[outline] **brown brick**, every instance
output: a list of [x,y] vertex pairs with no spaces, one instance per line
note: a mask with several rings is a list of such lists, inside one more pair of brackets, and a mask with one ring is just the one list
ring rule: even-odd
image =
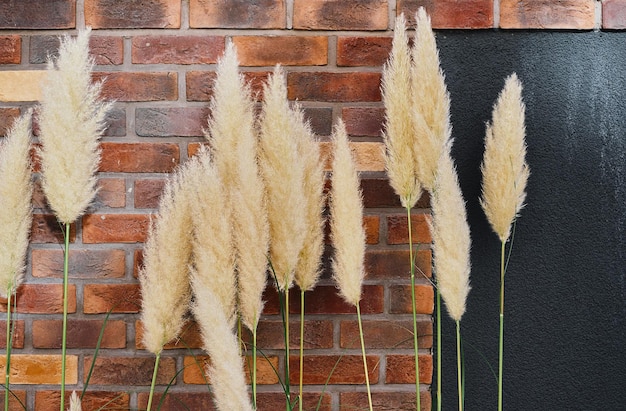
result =
[[[197,355],[195,356],[185,356],[184,361],[185,368],[183,374],[183,379],[186,384],[197,384],[202,385],[210,383],[210,379],[206,371],[211,362],[209,356]],[[257,384],[264,385],[278,384],[279,380],[275,370],[278,369],[278,357],[270,356],[264,357],[260,355],[257,358]],[[249,361],[244,361],[244,370],[248,383],[250,383],[250,367],[253,361],[248,357]]]
[[[63,312],[63,284],[22,284],[17,291],[17,313],[42,314],[58,314]],[[68,284],[68,312],[72,313],[76,312],[76,286],[72,284]],[[0,301],[0,312],[6,312],[6,298]]]
[[[365,379],[364,366],[362,356],[358,355],[308,355],[304,357],[303,378],[305,384],[346,384],[365,384]],[[371,384],[377,384],[379,377],[379,356],[367,355],[367,360],[369,380]],[[299,381],[299,356],[292,356],[290,359],[290,381]]]
[[286,11],[285,0],[222,0],[218,1],[210,0],[190,0],[190,26],[193,28],[232,28],[277,29],[286,27]]
[[102,159],[100,164],[99,171],[104,172],[143,173],[167,173],[172,171],[178,164],[180,160],[180,154],[179,145],[172,143],[123,143],[105,142],[101,143],[102,153]]
[[407,23],[410,27],[414,27],[415,23],[415,16],[420,6],[424,7],[431,18],[432,27],[438,29],[479,29],[492,28],[494,24],[494,15],[493,0],[467,0],[460,2],[453,0],[398,0],[397,10],[397,14],[404,13],[407,19]]
[[[188,101],[209,101],[212,96],[212,90],[214,81],[216,76],[215,72],[197,71],[191,71],[186,73],[186,93]],[[255,95],[259,102],[262,98],[262,88],[270,72],[265,71],[244,72],[242,73],[246,82],[250,85],[252,92],[254,98]]]
[[321,136],[329,136],[332,132],[332,126],[333,122],[332,115],[332,108],[328,107],[306,107],[303,108],[305,120],[309,122],[312,130],[316,135]]
[[[350,146],[356,162],[356,167],[358,171],[385,171],[385,166],[383,152],[383,147],[382,143],[372,142],[351,142]],[[320,153],[325,165],[325,170],[330,170],[332,161],[332,144],[328,142],[320,142]]]
[[[68,320],[67,327],[67,348],[88,348],[95,349],[101,331],[104,326],[104,332],[100,348],[126,348],[126,323],[122,320],[108,320],[105,327],[104,320]],[[62,320],[34,320],[32,324],[32,338],[33,348],[49,349],[57,349],[61,348],[62,338]]]
[[112,242],[121,243],[128,243],[145,242],[149,225],[150,216],[142,214],[91,214],[83,217],[83,240],[85,244],[96,243],[108,243]]
[[323,30],[386,30],[388,26],[388,5],[386,0],[294,0],[294,14],[293,23],[294,29]]
[[[216,410],[212,392],[170,392],[167,393],[166,398],[162,400],[163,394],[155,391],[153,398],[153,404],[163,404],[158,409],[165,411],[174,411],[193,410],[212,411]],[[142,392],[138,394],[138,403],[139,409],[147,409],[147,405],[149,398],[149,392]]]
[[0,37],[0,64],[19,64],[21,61],[21,36],[17,35],[4,35]]
[[[388,355],[387,360],[385,384],[408,384],[415,383],[415,363],[414,356],[410,355]],[[428,355],[419,355],[419,376],[420,384],[428,384],[432,382],[433,366],[432,356]]]
[[602,29],[615,29],[620,30],[626,28],[626,1],[622,0],[604,0],[602,3]]
[[179,28],[181,19],[181,4],[180,0],[152,0],[148,3],[143,1],[131,0],[85,0],[85,21],[87,25],[96,29],[105,28]]
[[[378,411],[415,411],[416,405],[415,392],[406,392],[372,392],[372,404],[374,409]],[[340,409],[366,409],[368,405],[367,393],[361,392],[342,392],[340,395]],[[429,391],[420,391],[420,401],[421,411],[431,411],[431,407],[432,399]]]
[[[203,348],[204,344],[202,341],[201,333],[199,327],[195,321],[188,321],[182,328],[180,335],[173,341],[168,342],[164,347],[164,349],[198,349]],[[142,321],[135,321],[135,349],[146,349],[142,342],[144,335],[144,329]]]
[[[407,314],[412,313],[412,308],[411,285],[389,285],[390,297],[390,305],[389,312],[393,314]],[[416,308],[416,312],[420,314],[432,314],[434,305],[434,293],[432,285],[415,285]]]
[[[24,348],[24,342],[25,324],[24,320],[12,320],[13,331],[12,342],[11,346],[14,348]],[[5,349],[7,345],[6,340],[6,321],[0,321],[0,349]]]
[[[333,410],[331,402],[332,400],[331,395],[326,389],[326,392],[303,392],[303,410],[327,411]],[[285,408],[285,394],[282,392],[258,392],[257,399],[258,410],[276,410]],[[292,390],[293,401],[295,401],[296,393]]]
[[[392,250],[370,250],[366,251],[365,264],[369,278],[386,279],[397,278],[410,279],[409,248],[400,250],[396,249]],[[431,277],[432,269],[431,250],[417,250],[413,255],[417,268],[415,273],[416,278]]]
[[[356,313],[355,307],[345,302],[339,294],[336,286],[318,286],[312,291],[306,294],[305,303],[305,314],[351,314]],[[379,285],[363,285],[362,290],[362,296],[360,304],[361,314],[371,314],[382,313],[384,304],[383,286]],[[291,297],[290,312],[300,313],[299,300],[299,291],[294,290]]]
[[[304,349],[320,349],[333,347],[333,325],[331,320],[305,320],[304,335]],[[284,349],[285,345],[283,334],[283,321],[260,321],[257,330],[257,346],[261,349]],[[290,347],[295,349],[300,347],[300,326],[299,322],[294,322],[290,328]],[[252,340],[248,339],[245,341],[249,342]]]
[[135,128],[137,135],[148,137],[162,137],[181,136],[185,137],[198,136],[203,136],[203,130],[207,127],[207,123],[209,115],[209,109],[204,107],[186,107],[184,108],[137,108],[136,113]]
[[279,64],[286,66],[300,65],[305,66],[324,65],[328,64],[328,39],[324,36],[235,36],[232,41],[236,47],[241,66],[272,66]]
[[[366,348],[383,349],[400,349],[404,348],[413,349],[413,325],[411,320],[366,320],[362,322],[364,341]],[[360,348],[360,341],[358,323],[355,321],[342,321],[340,327],[340,344],[342,348]],[[433,341],[432,335],[433,329],[431,321],[418,321],[418,326],[419,348],[431,348]]]
[[380,216],[376,215],[364,215],[363,220],[365,229],[366,239],[366,244],[378,244],[379,242],[380,218]]
[[104,80],[104,84],[102,92],[102,98],[123,102],[152,101],[172,101],[177,100],[178,96],[177,79],[178,75],[174,72],[151,72],[147,73],[131,72],[97,72],[93,74],[94,80]]
[[142,249],[136,249],[133,254],[133,276],[134,278],[138,278],[140,269],[143,265],[143,259],[144,255]]
[[115,208],[123,208],[126,204],[126,197],[125,180],[118,178],[100,178],[98,181],[98,191],[91,207],[94,208],[106,207]]
[[142,36],[134,37],[132,41],[132,63],[137,64],[212,64],[217,62],[218,57],[224,53],[225,38],[221,36],[162,36]]
[[[9,396],[9,411],[24,411],[24,404],[26,404],[26,391],[20,390],[15,390],[12,386],[11,390],[11,394]],[[5,390],[2,390],[2,393],[0,395],[0,402],[4,405],[5,397]]]
[[501,0],[500,5],[500,28],[523,29],[571,29],[586,30],[593,29],[595,24],[595,4],[594,0],[563,0],[556,2],[549,0],[534,0],[530,1],[514,0]]
[[134,207],[140,209],[149,209],[158,208],[159,200],[166,182],[164,179],[144,179],[134,181]]
[[0,136],[6,136],[7,132],[11,128],[15,121],[20,115],[20,109],[16,107],[2,107],[0,110]]
[[[153,356],[143,357],[106,357],[101,355],[96,358],[93,374],[90,381],[90,385],[112,385],[135,386],[149,386],[151,382],[154,368],[155,359]],[[175,358],[162,356],[160,360],[156,381],[157,385],[168,385],[172,380],[175,385],[176,363]],[[86,356],[84,363],[84,375],[86,379],[93,357]]]
[[[64,239],[63,230],[54,215],[48,214],[33,214],[33,218],[31,232],[31,243],[55,243],[64,244]],[[71,243],[75,242],[76,232],[76,228],[73,223],[70,228],[70,241]]]
[[[69,273],[70,278],[122,278],[125,274],[125,251],[120,249],[92,250],[76,250],[70,248],[69,265]],[[42,278],[62,278],[63,272],[64,255],[63,250],[57,249],[32,249],[32,273],[33,277]]]
[[[130,397],[129,393],[125,392],[95,391],[90,388],[86,391],[81,403],[82,409],[87,410],[122,409],[129,409]],[[35,410],[55,410],[60,408],[60,391],[49,391],[45,390],[35,392]],[[65,396],[65,405],[69,404],[69,399],[73,391],[67,390]],[[81,393],[77,390],[79,394]]]
[[383,127],[385,112],[386,111],[382,108],[347,107],[342,109],[342,117],[348,134],[354,136],[379,137],[381,136],[381,131]]
[[21,1],[4,1],[0,3],[0,29],[67,29],[75,27],[76,0],[50,0],[46,1],[30,0],[23,0]]
[[337,41],[337,66],[348,66],[352,67],[359,66],[371,66],[382,67],[388,58],[391,50],[392,39],[389,37],[339,37]]
[[[123,40],[121,37],[105,36],[97,36],[93,35],[90,39],[90,55],[94,58],[96,65],[121,65],[123,62]],[[55,35],[30,36],[29,62],[32,64],[43,64],[47,62],[50,57],[57,57],[60,43],[60,37]]]
[[110,312],[115,313],[135,313],[140,311],[141,305],[140,284],[88,284],[84,286],[83,297],[83,311],[87,314],[101,314]]
[[[391,215],[387,217],[388,236],[387,240],[388,244],[409,244],[408,227],[408,218],[404,215]],[[411,224],[412,240],[413,244],[427,244],[432,242],[428,221],[430,220],[430,215],[424,214],[411,214]]]
[[[11,384],[60,384],[61,381],[62,355],[39,355],[11,354]],[[66,384],[77,384],[78,357],[75,355],[66,355]],[[2,355],[0,358],[0,369],[4,370],[5,366],[6,356]]]
[[317,72],[292,72],[287,75],[288,91],[288,99],[293,100],[335,102],[375,102],[381,100],[380,85],[381,77],[380,73],[366,72],[337,73]]
[[[363,193],[364,205],[367,208],[391,207],[396,208],[402,207],[401,206],[399,198],[389,183],[388,179],[384,178],[361,178],[361,188]],[[414,208],[429,208],[430,198],[427,192],[424,192]]]

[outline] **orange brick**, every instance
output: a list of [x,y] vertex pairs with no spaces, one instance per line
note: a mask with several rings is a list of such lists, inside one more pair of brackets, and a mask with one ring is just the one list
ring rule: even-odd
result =
[[[145,357],[107,357],[100,355],[95,360],[94,370],[90,381],[90,385],[111,385],[134,386],[149,386],[151,382],[154,368],[155,359],[153,356]],[[156,381],[157,385],[167,385],[171,382],[176,384],[176,362],[175,358],[162,356],[160,360]],[[84,376],[87,377],[93,358],[86,356],[84,363]]]
[[[410,265],[409,248],[400,250],[396,249],[390,250],[370,250],[366,251],[365,262],[368,272],[368,278],[384,279],[397,278],[401,278],[406,279],[410,278]],[[416,274],[419,278],[425,277],[430,278],[432,274],[432,254],[430,250],[419,250],[413,254],[417,269]]]
[[293,25],[294,29],[319,30],[385,30],[388,26],[388,2],[384,0],[294,0],[294,10]]
[[[210,357],[201,355],[195,356],[185,356],[184,363],[183,381],[187,384],[206,384],[211,382],[206,370],[210,365]],[[259,355],[257,358],[257,383],[261,385],[268,385],[277,384],[279,380],[275,372],[278,368],[278,357],[270,356],[264,357]],[[248,356],[249,361],[244,361],[244,370],[248,383],[250,383],[250,368],[252,361]]]
[[[387,359],[386,375],[385,384],[415,384],[415,363],[414,356],[410,355],[388,355]],[[433,370],[433,363],[432,356],[428,355],[419,355],[419,374],[420,384],[430,384],[432,380]]]
[[136,313],[140,311],[141,307],[141,296],[139,284],[88,284],[84,286],[83,295],[84,293],[83,310],[85,314],[101,314],[109,312],[116,313]]
[[[11,321],[13,328],[12,342],[11,346],[14,348],[24,348],[24,340],[25,324],[24,320],[13,320]],[[0,349],[5,349],[7,344],[6,343],[6,321],[0,321]]]
[[137,64],[212,64],[217,62],[218,57],[222,55],[224,51],[225,40],[223,36],[187,36],[178,35],[174,36],[138,36],[133,38],[132,43],[132,63]]
[[424,7],[431,18],[432,27],[436,29],[479,29],[492,28],[494,24],[494,13],[493,0],[465,0],[461,2],[454,0],[398,0],[397,9],[397,14],[404,13],[407,20],[407,24],[413,28],[415,24],[415,16],[420,6]]
[[[412,308],[411,285],[391,285],[389,288],[390,294],[389,298],[390,302],[389,312],[393,314],[407,314],[412,313]],[[434,291],[432,285],[415,285],[416,308],[416,312],[420,314],[432,314],[434,307]]]
[[142,2],[138,2],[133,0],[85,0],[84,10],[86,25],[96,28],[179,28],[181,19],[181,4],[180,0],[153,0],[149,5]]
[[[82,409],[87,410],[112,409],[129,409],[130,397],[129,393],[125,392],[97,391],[90,389],[86,391],[81,403]],[[35,410],[55,410],[60,408],[60,391],[49,391],[45,390],[35,392]],[[67,390],[65,396],[65,405],[69,404],[69,399],[71,395],[71,390]]]
[[16,119],[20,116],[20,109],[16,107],[2,107],[0,110],[0,136],[5,136],[7,132],[14,123]]
[[272,66],[279,64],[284,66],[301,65],[311,66],[328,64],[328,41],[326,37],[322,36],[309,36],[305,37],[301,36],[234,36],[233,42],[237,48],[239,58],[241,66]]
[[[362,356],[358,355],[308,355],[304,357],[303,375],[304,384],[337,384],[365,384],[365,374]],[[371,384],[377,384],[379,379],[379,356],[367,355],[367,360],[369,380]],[[299,356],[292,356],[290,359],[290,381],[299,381]]]
[[[383,147],[382,143],[372,142],[353,142],[349,144],[356,162],[356,167],[358,171],[385,171],[385,166],[383,152]],[[330,170],[332,161],[332,144],[328,142],[320,142],[320,153],[326,170]]]
[[173,101],[178,99],[178,89],[177,85],[178,74],[174,72],[97,72],[93,74],[94,80],[99,81],[104,80],[102,95],[105,99],[123,102],[152,101]]
[[[366,348],[395,349],[413,349],[413,325],[411,320],[366,320],[362,322],[364,341]],[[342,321],[340,325],[340,344],[342,348],[350,348],[355,349],[360,348],[360,341],[358,323],[355,321]],[[432,335],[433,331],[432,322],[428,321],[418,321],[418,326],[419,348],[431,348],[433,341]]]
[[143,173],[166,173],[170,172],[179,164],[180,158],[180,150],[178,145],[173,143],[127,143],[101,142],[102,153],[102,157],[99,168],[100,172]]
[[[11,384],[61,384],[62,355],[39,355],[11,354]],[[74,355],[66,355],[66,384],[77,384],[78,356]],[[0,368],[4,376],[6,355],[0,356]]]
[[19,64],[21,61],[21,36],[17,35],[4,35],[0,37],[0,64]]
[[595,0],[564,0],[556,2],[549,0],[533,0],[529,1],[515,0],[501,0],[500,5],[500,27],[504,28],[519,29],[571,29],[586,30],[593,29],[595,24]]
[[[27,284],[20,285],[17,291],[17,313],[43,314],[58,314],[63,312],[63,284]],[[76,312],[76,286],[72,284],[68,284],[68,312],[72,313]],[[0,303],[0,312],[6,312],[6,299]]]
[[288,99],[293,100],[337,102],[376,102],[381,100],[380,85],[381,77],[380,73],[366,72],[337,73],[319,72],[292,72],[287,75],[288,91]]
[[[16,390],[12,388],[9,397],[9,411],[24,411],[24,404],[26,404],[26,391],[20,390]],[[0,395],[0,402],[4,404],[5,398],[5,390],[2,390],[2,393]]]
[[[70,248],[69,263],[69,273],[70,278],[120,278],[125,276],[125,251],[120,249],[106,250],[96,250],[74,249]],[[33,277],[44,278],[62,278],[63,274],[64,254],[62,250],[54,249],[32,249],[32,273]]]
[[226,1],[202,0],[190,0],[189,6],[190,10],[190,26],[193,28],[246,28],[261,29],[286,28],[286,9],[285,0],[230,0]]
[[[388,229],[387,240],[388,244],[409,244],[408,231],[408,218],[404,215],[391,215],[387,217],[387,225]],[[411,214],[411,226],[412,240],[413,244],[428,244],[432,242],[432,239],[428,222],[430,218],[430,215],[424,214]]]
[[[374,409],[379,410],[414,411],[416,407],[415,392],[374,392],[371,393],[372,397],[372,404]],[[366,409],[368,406],[368,398],[367,393],[361,392],[342,392],[340,395],[340,409]],[[432,398],[429,391],[420,391],[420,399],[421,411],[431,411]]]
[[101,207],[122,208],[126,206],[126,195],[125,180],[120,178],[100,178],[98,181],[98,191],[92,205],[93,208]]
[[389,57],[392,41],[391,37],[347,37],[343,36],[338,38],[337,43],[337,66],[373,66],[382,67]]
[[[213,84],[215,79],[215,72],[197,71],[191,71],[186,73],[186,93],[188,101],[209,101],[212,95]],[[259,101],[262,99],[262,88],[270,72],[266,71],[256,71],[252,72],[243,72],[244,80],[250,85],[252,93]]]
[[[110,320],[106,322],[106,327],[103,320],[68,320],[67,327],[67,348],[96,348],[98,339],[103,326],[104,330],[100,348],[126,348],[126,323],[122,320]],[[32,339],[34,348],[48,348],[57,349],[61,348],[62,338],[62,320],[34,320],[32,324]]]
[[378,244],[379,242],[380,218],[380,216],[376,215],[365,215],[363,218],[364,225],[366,237],[366,244]]
[[83,217],[83,242],[87,244],[92,243],[130,243],[145,242],[151,216],[142,214],[91,214]]

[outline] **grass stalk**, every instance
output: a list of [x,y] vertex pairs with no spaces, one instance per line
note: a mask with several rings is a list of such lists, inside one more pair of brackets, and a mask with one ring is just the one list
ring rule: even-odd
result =
[[300,300],[300,341],[299,364],[299,410],[302,411],[303,409],[303,374],[304,352],[304,321],[305,299],[305,291],[301,289]]
[[500,303],[499,326],[499,355],[498,378],[498,411],[502,411],[503,401],[502,397],[503,385],[503,342],[504,320],[504,292],[505,260],[505,241],[501,241],[501,258],[500,281]]
[[161,354],[161,352],[158,352],[155,357],[155,361],[153,373],[150,390],[149,397],[147,405],[147,411],[151,411],[151,406],[153,399],[154,392],[156,381],[158,370]]
[[359,331],[360,340],[364,369],[365,378],[366,382],[366,386],[368,398],[369,410],[373,411],[373,407],[371,393],[369,377],[365,348],[360,310],[360,304],[357,302],[356,306]]
[[407,224],[408,228],[409,250],[410,266],[411,288],[411,296],[412,308],[414,349],[415,373],[416,410],[421,411],[419,381],[419,347],[417,326],[415,284],[415,264],[413,258],[412,226],[411,219],[411,209],[407,206]]
[[5,376],[5,397],[4,410],[8,411],[9,407],[10,381],[10,362],[12,346],[11,313],[11,307],[12,287],[9,287],[7,294],[6,335],[6,353]]
[[457,374],[458,396],[458,403],[459,411],[463,411],[464,399],[463,393],[462,374],[461,349],[460,325],[460,321],[456,319],[456,339],[457,361]]
[[285,332],[284,336],[285,340],[285,381],[286,395],[287,411],[291,411],[292,409],[290,387],[290,363],[290,339],[289,335],[290,331],[289,326],[289,289],[285,288],[284,294],[285,298],[284,315],[284,326]]
[[66,371],[67,334],[68,297],[68,286],[69,256],[70,223],[64,223],[65,226],[64,233],[65,246],[64,251],[64,262],[63,285],[63,314],[62,337],[62,359],[61,386],[60,409],[61,411],[65,411],[65,393]]
[[253,359],[252,366],[252,395],[253,407],[256,411],[257,407],[257,327],[255,327],[252,332],[253,341],[252,350],[252,355]]
[[436,344],[437,354],[436,358],[437,366],[436,364],[437,372],[437,411],[442,411],[442,350],[442,346],[441,339],[442,335],[441,330],[441,295],[438,288],[436,286],[435,290],[436,296],[436,338],[437,342]]

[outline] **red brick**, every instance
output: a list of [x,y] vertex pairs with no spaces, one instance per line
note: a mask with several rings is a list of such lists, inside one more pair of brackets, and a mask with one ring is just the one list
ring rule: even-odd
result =
[[[184,361],[185,368],[183,374],[183,379],[186,384],[190,384],[203,385],[211,382],[206,370],[210,363],[210,357],[202,355],[185,356]],[[257,358],[257,384],[264,385],[278,384],[279,380],[275,370],[278,370],[278,357],[270,356],[262,357],[260,354]],[[244,370],[248,383],[250,383],[250,367],[253,361],[244,361]]]
[[[130,409],[130,394],[126,392],[95,391],[90,388],[86,391],[84,396],[81,401],[82,409],[87,410],[122,409]],[[50,391],[44,390],[35,392],[35,410],[55,410],[60,408],[60,391]],[[65,405],[69,404],[69,399],[73,391],[67,390],[65,396]],[[76,393],[80,394],[79,389]]]
[[31,0],[23,1],[3,1],[0,5],[0,29],[67,29],[75,27],[76,4],[76,0],[49,0],[45,1]]
[[[164,347],[164,349],[199,349],[203,348],[204,344],[202,341],[201,333],[199,327],[195,321],[188,321],[182,328],[180,335],[173,341],[168,342]],[[141,321],[135,321],[135,349],[145,349],[143,344],[144,328]]]
[[180,0],[152,0],[148,3],[142,1],[130,0],[85,0],[85,24],[96,29],[105,28],[179,28],[181,19],[181,4]]
[[[107,36],[94,36],[90,37],[90,53],[97,65],[121,65],[123,62],[123,40],[121,37]],[[30,37],[29,60],[30,64],[45,64],[50,57],[57,57],[60,44],[60,37],[55,35],[39,35]]]
[[122,208],[126,206],[126,197],[125,180],[120,178],[100,178],[98,181],[98,191],[94,200],[92,207],[97,208],[101,207]]
[[386,30],[388,26],[388,5],[386,0],[294,0],[294,10],[293,25],[294,29],[323,30]]
[[366,239],[366,244],[378,244],[379,242],[380,218],[380,216],[376,215],[364,215],[363,220],[365,229]]
[[626,28],[626,1],[622,0],[604,0],[602,3],[602,29],[616,29],[620,30]]
[[[24,320],[12,320],[13,331],[12,342],[11,346],[14,348],[24,348],[25,323]],[[7,345],[6,342],[6,321],[0,321],[0,349],[5,349]]]
[[16,119],[20,116],[20,109],[16,107],[0,107],[0,136],[5,136],[14,123]]
[[[210,101],[213,85],[215,78],[215,72],[197,71],[191,71],[186,73],[186,95],[188,101]],[[251,86],[253,96],[255,96],[259,102],[262,98],[262,88],[270,72],[265,71],[255,72],[244,72],[242,73],[246,82]]]
[[[59,224],[55,216],[51,214],[33,214],[33,219],[31,229],[31,243],[55,243],[64,244],[64,239],[63,230]],[[73,243],[76,237],[76,228],[73,223],[70,228],[70,242]]]
[[[304,349],[327,349],[333,347],[333,325],[331,320],[305,320],[304,337]],[[285,345],[283,334],[283,321],[260,321],[257,330],[257,346],[261,349],[284,349]],[[300,325],[299,320],[290,325],[290,347],[295,349],[300,347]],[[247,338],[246,342],[250,343],[251,339]],[[293,321],[297,318],[292,317]]]
[[272,66],[279,64],[285,66],[304,65],[302,66],[324,65],[328,64],[328,41],[326,37],[322,36],[234,36],[233,42],[237,49],[239,59],[242,66]]
[[190,0],[190,26],[193,28],[230,28],[277,29],[286,27],[286,11],[285,0]]
[[382,108],[348,107],[342,109],[342,117],[348,134],[354,136],[376,137],[380,137],[383,126],[385,110]]
[[[151,382],[154,368],[155,359],[153,356],[145,357],[106,357],[101,355],[96,358],[95,363],[94,370],[91,377],[90,385],[112,385],[135,386],[149,386]],[[175,385],[176,363],[175,358],[162,356],[160,360],[156,381],[157,385],[168,385],[172,380]],[[86,357],[84,363],[84,377],[86,378],[93,359],[92,357]]]
[[[362,322],[364,341],[366,348],[381,349],[403,349],[401,348],[413,349],[413,324],[411,320],[366,320]],[[340,344],[342,348],[350,348],[355,349],[360,348],[360,341],[358,325],[357,321],[342,321],[340,325]],[[418,321],[418,326],[419,348],[431,348],[433,343],[432,335],[433,331],[432,322],[428,321]]]
[[[399,198],[389,183],[388,179],[384,178],[361,178],[361,187],[363,194],[364,207],[369,208],[392,208],[390,207],[397,208],[401,207]],[[429,208],[430,198],[427,192],[424,192],[422,196],[414,208]]]
[[[372,394],[372,400],[373,408],[378,411],[415,411],[416,405],[415,392],[374,392]],[[361,392],[342,392],[340,395],[340,409],[366,409],[368,405],[367,393]],[[420,400],[421,411],[431,411],[432,398],[429,391],[420,391]]]
[[[387,225],[388,229],[387,240],[388,244],[409,244],[408,227],[408,220],[406,215],[391,215],[387,217]],[[412,241],[414,245],[419,244],[428,244],[432,242],[428,222],[430,218],[430,215],[424,214],[411,214],[411,223]]]
[[[346,303],[340,296],[336,287],[323,285],[317,287],[312,291],[306,293],[305,300],[305,314],[351,314],[356,313],[356,308],[350,304]],[[371,314],[382,313],[384,304],[383,285],[363,285],[362,290],[362,297],[360,303],[361,314]],[[290,312],[300,313],[300,306],[299,291],[294,289],[291,293],[290,298]],[[270,289],[274,287],[267,287]]]
[[102,98],[123,102],[152,101],[173,101],[178,99],[177,73],[173,72],[95,72],[92,77],[97,81],[104,80],[104,84],[102,92]]
[[[360,385],[365,383],[365,375],[362,355],[308,355],[304,357],[303,376],[304,384],[337,384],[358,384]],[[371,384],[377,384],[379,377],[379,357],[372,355],[366,355],[369,379]],[[299,381],[299,356],[292,356],[290,359],[290,381]]]
[[[122,278],[125,274],[125,251],[120,249],[92,250],[80,249],[70,249],[69,264],[69,273],[70,278]],[[56,249],[32,249],[32,273],[33,277],[42,278],[62,278],[63,272],[64,254],[62,250]]]
[[593,29],[595,24],[595,0],[563,0],[556,2],[549,0],[534,0],[530,1],[514,0],[501,0],[500,5],[500,28],[531,29],[573,29],[586,30]]
[[221,36],[162,36],[142,36],[134,37],[132,41],[132,63],[137,64],[212,64],[217,62],[218,57],[224,53],[225,38]]
[[142,214],[91,214],[83,217],[83,242],[87,244],[94,243],[130,243],[145,242],[150,220],[150,216]]
[[[388,355],[387,360],[385,384],[415,384],[415,363],[414,356],[410,355]],[[430,384],[432,380],[433,370],[433,365],[432,356],[428,355],[419,355],[419,376],[420,384]]]
[[337,66],[371,66],[382,67],[387,60],[391,49],[392,38],[388,37],[339,37],[337,41]]
[[[412,313],[412,308],[411,285],[390,285],[389,290],[390,294],[389,298],[390,302],[389,312],[393,314],[407,314]],[[432,285],[418,285],[415,286],[416,312],[420,314],[432,314],[434,306],[434,291]]]
[[126,143],[105,142],[101,143],[102,153],[102,159],[98,171],[105,172],[138,173],[167,173],[172,171],[178,164],[180,160],[180,150],[178,145],[173,143]]
[[415,16],[420,6],[424,7],[431,18],[432,27],[438,29],[479,29],[492,28],[494,24],[494,13],[493,0],[466,0],[462,2],[455,0],[398,0],[397,10],[397,14],[404,13],[407,19],[407,23],[410,27],[414,27],[415,23]]
[[110,312],[115,313],[135,313],[140,311],[141,305],[141,297],[139,284],[85,284],[83,294],[83,310],[85,314],[101,314]]
[[207,123],[209,115],[209,109],[204,107],[187,107],[183,108],[137,108],[135,114],[135,128],[137,135],[144,137],[165,137],[180,136],[184,137],[203,136],[203,130],[207,127]]
[[[17,313],[42,314],[58,314],[63,312],[63,284],[22,284],[17,291]],[[76,286],[72,284],[68,284],[68,312],[72,313],[76,312]],[[6,312],[6,299],[0,302],[0,312]]]
[[[332,411],[331,400],[331,396],[327,390],[325,393],[317,392],[303,392],[303,410],[327,411]],[[276,410],[285,408],[285,394],[282,392],[276,392],[272,393],[268,392],[259,392],[257,398],[258,410]],[[293,399],[295,400],[296,393],[292,391]]]
[[[191,410],[214,411],[216,410],[212,392],[173,392],[169,391],[167,394],[160,407],[158,409],[162,411],[178,411]],[[147,405],[149,397],[149,392],[142,392],[138,394],[138,403],[139,409],[147,409]],[[163,394],[155,391],[153,398],[153,404],[161,404]]]
[[[95,349],[101,331],[104,326],[104,332],[100,348],[116,348],[118,349],[126,347],[126,323],[122,320],[108,320],[105,327],[104,320],[74,320],[70,319],[67,324],[67,348],[88,348]],[[61,348],[62,340],[62,320],[34,320],[32,324],[32,342],[34,348],[48,349],[57,349]]]
[[[391,279],[396,278],[410,279],[410,265],[409,250],[408,249],[378,250],[370,250],[366,251],[365,264],[369,278],[376,279]],[[415,272],[418,279],[424,276],[430,278],[432,273],[432,256],[430,250],[417,250],[413,255],[417,268]]]
[[21,61],[21,37],[18,35],[4,35],[0,37],[0,64],[19,64]]
[[[9,396],[9,411],[24,411],[26,402],[26,391],[20,390],[16,390],[11,387],[11,393]],[[5,397],[5,390],[2,390],[0,397],[0,402],[4,405]]]
[[166,182],[166,179],[146,179],[142,180],[136,180],[134,183],[134,207],[138,209],[151,209],[158,208],[159,200]]
[[288,99],[293,100],[336,102],[372,102],[381,100],[380,85],[381,73],[363,72],[341,73],[313,72],[292,72],[288,74]]
[[[30,384],[34,385],[49,384],[60,384],[62,376],[62,355],[57,355],[39,354],[35,355],[27,354],[13,354],[11,357],[11,384]],[[66,355],[66,384],[72,385],[77,383],[78,365],[78,355]],[[0,367],[4,372],[6,356],[0,356]]]
[[133,254],[133,276],[134,278],[138,278],[139,270],[141,269],[139,268],[143,266],[143,250],[139,249],[136,249]]

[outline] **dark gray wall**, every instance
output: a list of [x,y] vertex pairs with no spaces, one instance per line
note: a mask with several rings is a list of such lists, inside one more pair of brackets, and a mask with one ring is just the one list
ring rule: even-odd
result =
[[[497,368],[499,267],[499,241],[488,225],[478,202],[481,178],[479,171],[483,151],[484,123],[491,118],[492,105],[501,89],[506,76],[515,70],[524,84],[528,151],[527,160],[531,169],[526,206],[518,221],[513,252],[506,280],[504,405],[506,410],[626,410],[626,33],[583,32],[439,31],[437,37],[442,65],[452,99],[453,149],[467,205],[473,240],[471,281],[473,287],[462,323],[466,370],[466,410],[497,409],[496,379],[486,362]],[[456,408],[456,375],[453,325],[445,313],[444,332],[444,410]]]

